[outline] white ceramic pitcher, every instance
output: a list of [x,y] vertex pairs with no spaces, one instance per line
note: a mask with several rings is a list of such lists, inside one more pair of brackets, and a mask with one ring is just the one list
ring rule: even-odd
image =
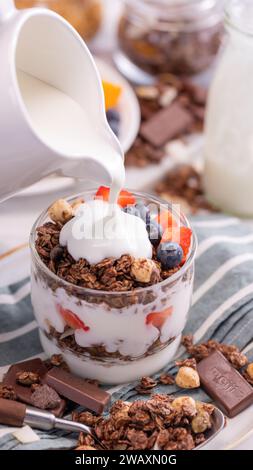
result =
[[62,91],[81,105],[87,112],[94,126],[100,129],[100,138],[110,148],[114,149],[115,159],[119,159],[122,166],[123,155],[118,141],[111,130],[106,119],[102,86],[98,71],[89,51],[84,42],[68,22],[52,11],[41,8],[36,8],[24,10],[17,10],[14,5],[13,0],[0,0],[0,201],[37,181],[43,177],[52,173],[59,172],[67,176],[77,176],[95,180],[105,184],[110,184],[112,177],[111,167],[106,160],[103,155],[98,154],[88,145],[84,155],[74,156],[61,153],[52,148],[36,133],[22,97],[19,86],[16,71],[20,70]]

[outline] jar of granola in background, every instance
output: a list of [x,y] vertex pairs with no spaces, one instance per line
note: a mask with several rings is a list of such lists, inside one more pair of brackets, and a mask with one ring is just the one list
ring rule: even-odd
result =
[[222,21],[224,0],[124,0],[124,9],[119,23],[118,36],[120,51],[116,56],[116,61],[120,69],[131,67],[131,63],[140,69],[152,75],[164,73],[171,73],[181,75],[193,75],[201,72],[211,65],[219,49],[223,28]]
[[44,7],[50,8],[65,18],[78,32],[85,40],[91,40],[96,34],[101,26],[103,13],[103,8],[101,0],[15,0],[16,6],[17,8]]

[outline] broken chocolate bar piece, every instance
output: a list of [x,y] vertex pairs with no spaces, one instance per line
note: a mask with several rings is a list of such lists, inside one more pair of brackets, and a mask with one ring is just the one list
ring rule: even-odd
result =
[[36,388],[36,390],[32,393],[31,398],[32,402],[34,406],[44,410],[53,409],[60,405],[61,398],[60,397],[56,391],[52,388],[45,384]]
[[142,125],[141,128],[140,133],[143,138],[156,147],[160,147],[166,144],[167,142],[176,137],[180,134],[188,130],[193,123],[194,119],[190,112],[189,112],[182,106],[177,102],[158,112]]
[[44,382],[51,387],[56,390],[59,394],[80,405],[99,414],[102,413],[105,407],[108,403],[110,399],[110,395],[102,390],[98,387],[85,382],[85,380],[71,374],[62,369],[55,367],[48,371],[44,378]]
[[219,351],[215,351],[196,366],[201,380],[201,384],[206,391],[208,395],[214,399],[227,416],[231,418],[237,415],[252,404],[253,404],[253,388],[231,364],[227,360]]
[[[28,372],[38,374],[41,381],[47,372],[47,369],[41,359],[37,358],[24,362],[12,365],[8,370],[3,380],[3,384],[6,386],[12,387],[15,392],[16,398],[20,401],[27,404],[34,406],[32,395],[34,391],[34,388],[22,385],[16,381],[17,374],[21,372]],[[51,410],[53,414],[58,417],[62,416],[66,408],[66,400],[61,399],[55,408]]]

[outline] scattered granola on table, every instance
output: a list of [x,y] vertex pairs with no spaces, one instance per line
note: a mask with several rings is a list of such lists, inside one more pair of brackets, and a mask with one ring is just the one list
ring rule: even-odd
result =
[[0,398],[12,400],[16,400],[16,394],[14,388],[12,386],[8,386],[1,384],[0,385]]
[[135,389],[139,394],[146,395],[147,393],[147,395],[152,393],[153,388],[157,386],[157,381],[153,379],[150,377],[143,377],[140,381],[140,382]]
[[[205,432],[212,427],[212,416],[215,408],[210,405],[206,408],[199,403],[189,397],[175,397],[162,394],[156,394],[146,401],[136,401],[132,403],[124,402],[120,400],[113,404],[108,417],[97,417],[87,413],[81,413],[74,416],[75,420],[91,426],[96,436],[103,446],[109,450],[149,450],[153,449],[172,450],[191,450],[206,440]],[[88,446],[99,450],[99,446],[91,436],[80,433],[77,450],[82,450],[83,446]]]
[[224,344],[214,340],[210,340],[206,342],[195,345],[193,343],[193,337],[190,335],[182,338],[182,343],[185,347],[189,355],[194,358],[199,362],[203,359],[209,356],[213,351],[217,351],[221,352],[232,365],[235,369],[240,369],[248,364],[248,359],[245,354],[242,353],[237,346]]
[[180,204],[184,213],[190,213],[194,214],[200,211],[208,211],[213,212],[217,210],[206,200],[201,173],[191,165],[185,164],[179,164],[172,168],[159,183],[156,184],[155,191],[161,198],[168,201]]

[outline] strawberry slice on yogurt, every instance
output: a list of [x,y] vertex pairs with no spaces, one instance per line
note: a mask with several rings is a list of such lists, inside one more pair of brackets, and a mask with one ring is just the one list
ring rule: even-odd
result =
[[159,329],[161,329],[164,324],[169,317],[171,316],[173,311],[173,307],[170,307],[160,312],[153,312],[147,315],[146,320],[146,324],[148,325],[152,324],[154,326]]
[[66,309],[64,309],[61,305],[57,304],[57,310],[68,326],[74,330],[81,329],[87,333],[90,329],[77,315],[70,310]]

